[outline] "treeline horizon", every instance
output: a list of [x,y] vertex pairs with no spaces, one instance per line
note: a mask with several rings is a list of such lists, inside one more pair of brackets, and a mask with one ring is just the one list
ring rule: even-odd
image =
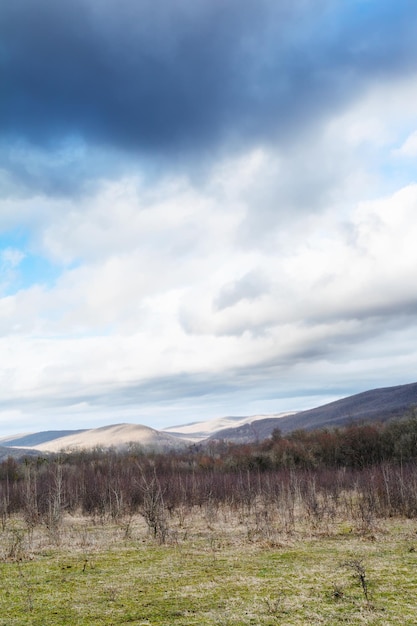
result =
[[64,514],[81,514],[98,520],[119,519],[139,513],[143,515],[153,533],[159,536],[167,525],[168,516],[193,507],[217,507],[225,505],[236,511],[249,510],[261,501],[265,510],[280,510],[287,521],[299,511],[319,519],[349,511],[349,517],[417,516],[417,410],[412,410],[404,419],[383,423],[353,424],[334,429],[300,430],[284,435],[276,429],[269,439],[252,444],[235,444],[216,440],[206,445],[193,445],[182,451],[148,452],[134,444],[124,451],[98,448],[17,460],[11,457],[0,463],[0,518],[4,529],[11,515],[22,515],[29,529],[41,523],[51,529],[58,528]]

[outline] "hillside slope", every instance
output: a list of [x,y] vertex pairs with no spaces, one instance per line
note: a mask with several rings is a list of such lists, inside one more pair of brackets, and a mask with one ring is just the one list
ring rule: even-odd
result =
[[87,449],[95,447],[114,447],[118,448],[125,447],[130,444],[137,444],[148,448],[163,449],[169,449],[178,448],[186,445],[186,443],[174,437],[143,425],[131,424],[122,423],[84,431],[42,443],[30,447],[47,452],[58,452],[62,450]]
[[379,420],[384,421],[393,418],[400,417],[417,406],[417,382],[404,385],[375,389],[350,396],[319,407],[279,418],[268,418],[236,428],[230,428],[219,431],[210,437],[213,439],[223,439],[238,442],[246,442],[265,439],[270,436],[275,428],[279,428],[284,434],[299,429],[307,429],[324,428],[345,425],[350,422]]
[[[387,387],[362,392],[316,408],[295,413],[277,414],[271,416],[233,417],[222,418],[174,427],[169,427],[162,431],[138,424],[117,424],[88,430],[60,431],[45,431],[37,433],[27,433],[0,439],[0,444],[3,448],[3,459],[7,454],[7,450],[14,450],[13,455],[23,454],[29,449],[44,452],[58,452],[62,450],[85,449],[96,447],[125,447],[130,444],[137,444],[146,448],[168,450],[186,446],[197,441],[201,442],[220,439],[242,443],[265,439],[270,436],[274,428],[279,428],[284,434],[294,430],[334,427],[357,421],[385,420],[402,416],[417,406],[417,382],[393,387]],[[230,427],[224,428],[225,423]]]
[[268,418],[278,418],[292,414],[288,412],[265,415],[239,416],[231,416],[216,418],[209,420],[164,428],[163,431],[177,437],[183,438],[186,437],[193,440],[198,441],[208,438],[219,431],[227,429],[234,429],[249,424]]
[[23,457],[33,457],[38,456],[39,452],[37,450],[21,448],[17,448],[5,446],[0,445],[0,462],[4,461],[9,458],[19,459]]
[[0,445],[5,446],[10,446],[35,447],[53,440],[71,435],[71,436],[80,433],[85,432],[85,429],[80,429],[78,430],[65,430],[55,431],[51,430],[21,435],[17,435],[0,439]]

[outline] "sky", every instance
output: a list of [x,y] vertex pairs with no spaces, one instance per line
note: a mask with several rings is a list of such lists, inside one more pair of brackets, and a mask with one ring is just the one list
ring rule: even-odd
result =
[[226,415],[254,415],[309,408],[368,389],[417,381],[417,4],[411,0],[76,0],[14,0],[0,7],[0,434],[53,429],[91,428],[119,422],[139,423],[159,428]]

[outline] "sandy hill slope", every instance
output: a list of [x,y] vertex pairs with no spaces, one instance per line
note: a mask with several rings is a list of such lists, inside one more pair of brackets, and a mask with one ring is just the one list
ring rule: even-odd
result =
[[130,444],[138,444],[147,448],[162,449],[168,449],[177,448],[186,445],[187,443],[169,435],[146,426],[133,424],[127,424],[123,423],[87,430],[44,442],[31,447],[44,452],[58,452],[62,450],[89,449],[96,447],[113,447],[120,448],[128,446]]
[[236,442],[246,442],[265,439],[270,436],[275,428],[279,428],[284,434],[299,429],[306,429],[325,428],[345,425],[351,422],[376,420],[385,421],[389,419],[402,417],[417,406],[417,382],[411,384],[375,389],[350,396],[319,407],[279,418],[270,418],[264,419],[232,429],[230,428],[218,432],[212,435],[212,439],[223,439]]
[[219,431],[228,428],[234,429],[263,419],[278,418],[292,414],[290,412],[281,413],[265,415],[239,416],[230,416],[217,418],[200,422],[195,422],[178,426],[174,426],[163,429],[163,432],[169,433],[174,436],[183,437],[187,437],[196,441],[210,437]]
[[28,433],[0,438],[0,444],[4,449],[4,455],[11,449],[17,454],[17,448],[33,449],[44,452],[57,452],[62,450],[85,449],[96,447],[111,447],[122,448],[134,443],[147,448],[167,450],[186,446],[194,442],[221,439],[237,442],[247,442],[265,439],[278,427],[284,434],[297,429],[326,428],[345,424],[356,421],[384,420],[401,417],[417,407],[417,383],[410,384],[376,389],[360,393],[310,410],[293,413],[283,413],[266,416],[258,415],[243,417],[227,417],[171,427],[159,431],[143,425],[131,424],[119,424],[81,431],[46,431],[38,433]]

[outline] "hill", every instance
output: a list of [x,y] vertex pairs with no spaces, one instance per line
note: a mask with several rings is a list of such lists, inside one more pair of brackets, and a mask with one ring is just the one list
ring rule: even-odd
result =
[[402,416],[417,406],[417,382],[404,385],[374,389],[347,397],[316,408],[277,418],[266,418],[234,428],[223,429],[212,435],[209,439],[222,439],[237,442],[247,442],[264,439],[270,436],[275,428],[279,428],[284,434],[299,429],[313,430],[312,429],[333,427],[345,425],[351,422],[366,421],[384,421]]
[[39,451],[37,450],[21,448],[16,448],[0,445],[0,462],[1,462],[11,457],[17,459],[24,457],[37,456],[39,455]]
[[285,413],[266,416],[258,415],[243,417],[227,417],[167,428],[160,431],[143,425],[133,424],[117,424],[89,430],[57,431],[47,431],[10,436],[0,439],[0,444],[3,448],[3,455],[7,456],[7,450],[13,450],[13,455],[30,454],[29,450],[41,452],[58,452],[62,450],[85,449],[96,447],[111,447],[122,448],[134,443],[147,448],[163,450],[175,449],[186,446],[194,442],[208,442],[212,440],[224,440],[242,443],[252,442],[270,437],[274,429],[279,428],[283,434],[299,429],[307,429],[328,428],[345,425],[351,422],[376,420],[381,421],[402,417],[417,406],[417,382],[404,385],[374,389],[347,397],[316,408],[295,413]]
[[229,429],[233,429],[268,418],[277,418],[290,415],[291,413],[286,412],[269,415],[235,416],[230,416],[217,418],[200,422],[195,422],[182,425],[164,428],[163,431],[177,437],[183,438],[186,437],[191,440],[200,441],[208,438],[221,430]]
[[63,430],[57,431],[51,430],[34,433],[30,433],[22,435],[17,435],[10,437],[0,439],[0,444],[3,446],[10,446],[14,447],[18,446],[27,447],[35,447],[53,440],[71,435],[85,432],[84,428],[79,430]]
[[53,439],[34,445],[32,443],[31,447],[44,452],[58,452],[62,450],[87,449],[97,447],[113,447],[120,448],[125,447],[131,444],[136,444],[147,448],[158,449],[169,449],[178,448],[186,445],[186,443],[172,436],[143,425],[129,424],[122,423],[88,430],[78,431],[74,431],[66,436]]

